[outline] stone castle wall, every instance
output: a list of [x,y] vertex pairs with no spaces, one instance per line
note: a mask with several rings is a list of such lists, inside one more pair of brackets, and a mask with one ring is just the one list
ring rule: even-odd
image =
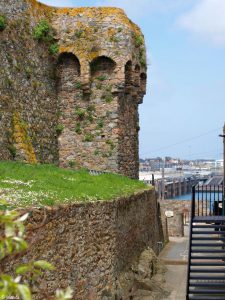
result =
[[[183,236],[184,234],[184,225],[188,223],[190,219],[191,213],[191,201],[189,200],[161,200],[159,201],[161,213],[161,218],[163,223],[163,227],[167,226],[169,236]],[[166,219],[165,212],[168,211],[172,211],[173,213],[173,217],[167,218]]]
[[[31,162],[56,162],[65,167],[84,167],[101,171],[117,172],[134,178],[138,178],[138,135],[139,127],[138,104],[142,102],[146,87],[146,59],[144,38],[139,28],[128,19],[122,10],[114,8],[87,8],[61,9],[51,8],[32,0],[7,1],[3,0],[0,4],[0,15],[5,15],[7,22],[7,26],[0,34],[0,54],[3,59],[1,63],[0,84],[1,113],[0,124],[4,129],[0,135],[0,159],[21,159]],[[34,40],[33,31],[36,25],[43,19],[47,19],[51,26],[58,52],[53,56],[49,54],[49,44],[45,42]]]
[[56,266],[56,270],[45,275],[38,282],[38,293],[33,299],[46,299],[58,288],[65,288],[70,285],[74,292],[74,300],[85,299],[127,299],[125,292],[119,281],[123,274],[131,270],[132,265],[144,250],[149,247],[158,253],[158,243],[164,240],[161,224],[157,209],[157,202],[154,190],[150,190],[129,197],[107,202],[83,203],[49,209],[31,209],[30,218],[27,225],[27,239],[30,246],[27,253],[10,262],[6,261],[2,263],[9,269],[22,261],[44,259],[50,262]]
[[55,130],[57,118],[56,93],[54,75],[54,62],[51,56],[49,56],[48,49],[44,43],[38,43],[33,37],[33,28],[38,19],[47,17],[48,11],[42,10],[37,6],[31,6],[31,3],[24,1],[0,0],[0,15],[4,15],[7,23],[5,29],[0,32],[0,125],[1,129],[0,134],[0,160],[6,160],[15,158],[32,162],[38,161],[43,162],[53,162],[58,160],[57,145],[57,136]]

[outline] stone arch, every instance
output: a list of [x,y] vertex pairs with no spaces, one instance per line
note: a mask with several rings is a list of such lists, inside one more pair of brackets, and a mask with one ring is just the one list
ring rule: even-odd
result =
[[130,60],[126,63],[125,68],[125,85],[128,86],[132,85],[132,61]]
[[135,71],[136,73],[140,73],[140,67],[137,63],[137,65],[135,65]]
[[146,90],[147,77],[146,73],[141,73],[140,76],[140,83],[141,89],[144,93]]
[[80,77],[81,73],[81,66],[78,58],[72,53],[61,53],[58,59],[57,68],[57,75],[58,79],[57,86],[58,110],[59,114],[58,115],[57,133],[58,137],[59,161],[60,166],[64,167],[68,167],[71,162],[75,162],[77,157],[76,140],[75,130],[74,129],[76,125],[76,120],[74,116],[74,111],[77,104],[79,103],[82,90],[82,86]]
[[78,80],[81,74],[81,66],[78,58],[74,54],[69,52],[65,52],[60,54],[58,59],[57,70],[58,83],[57,85],[58,91],[63,90],[72,91]]
[[140,71],[141,69],[139,65],[137,65],[139,64],[135,65],[134,76],[134,85],[139,87],[140,85]]
[[112,76],[114,72],[116,67],[116,63],[110,58],[105,56],[100,56],[96,58],[90,63],[90,67],[91,77],[94,78],[101,76],[105,76],[109,75]]

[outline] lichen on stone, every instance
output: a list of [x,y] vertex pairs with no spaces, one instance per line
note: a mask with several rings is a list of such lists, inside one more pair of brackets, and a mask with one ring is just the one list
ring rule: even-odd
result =
[[15,145],[17,152],[20,152],[21,156],[24,156],[25,161],[26,161],[31,164],[35,164],[37,163],[37,159],[34,150],[31,139],[28,132],[28,125],[24,122],[22,120],[20,116],[19,112],[14,112],[12,121],[13,127],[13,137]]

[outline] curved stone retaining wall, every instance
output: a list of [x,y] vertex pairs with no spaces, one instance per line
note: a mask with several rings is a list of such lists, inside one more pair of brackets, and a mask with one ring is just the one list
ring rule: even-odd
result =
[[44,259],[52,263],[56,266],[56,270],[46,274],[43,278],[39,279],[38,285],[38,294],[33,298],[38,299],[47,299],[47,295],[51,295],[58,288],[64,288],[71,285],[75,293],[74,299],[114,299],[123,293],[119,284],[118,279],[127,270],[131,269],[132,264],[146,248],[151,247],[157,254],[158,250],[158,242],[163,241],[163,237],[160,220],[158,217],[156,197],[154,190],[150,190],[129,197],[107,202],[102,202],[75,204],[49,209],[32,209],[31,214],[27,226],[27,239],[30,246],[28,252],[12,261],[5,261],[4,263],[8,270],[19,263],[33,260]]

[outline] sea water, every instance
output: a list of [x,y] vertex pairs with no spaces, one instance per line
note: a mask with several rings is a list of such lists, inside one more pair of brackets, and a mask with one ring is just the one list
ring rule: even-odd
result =
[[[214,200],[217,201],[222,201],[222,192],[217,193],[211,192],[211,196],[210,193],[199,193],[199,197],[197,191],[195,197],[195,198],[200,200],[202,200],[202,198],[205,202],[206,198],[209,202],[211,197],[211,201],[215,202],[214,201]],[[173,198],[170,199],[175,200],[192,200],[192,193],[188,193],[190,194],[180,195],[182,196],[177,196]]]

